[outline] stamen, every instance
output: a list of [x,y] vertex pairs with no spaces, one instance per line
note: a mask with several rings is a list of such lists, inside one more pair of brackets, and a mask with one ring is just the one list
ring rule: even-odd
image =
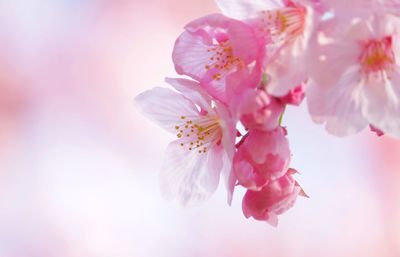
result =
[[[216,116],[204,115],[206,116],[201,115],[199,116],[189,117],[181,116],[181,120],[187,120],[184,124],[180,124],[174,127],[183,129],[176,135],[182,142],[180,143],[181,147],[185,148],[190,151],[197,149],[199,154],[207,152],[207,148],[211,148],[211,145],[221,141],[222,132],[218,118]],[[192,126],[187,126],[190,124]]]
[[392,45],[392,37],[386,37],[380,40],[372,39],[362,44],[363,51],[360,57],[360,63],[362,67],[362,73],[369,74],[375,72],[393,70],[395,62],[395,57]]
[[272,36],[272,40],[277,44],[289,43],[291,42],[303,34],[305,28],[307,11],[305,7],[297,6],[287,7],[276,10],[268,11],[262,11],[261,20],[261,25],[260,30]]
[[219,42],[218,45],[215,45],[209,48],[207,51],[214,54],[210,58],[210,63],[206,64],[205,67],[206,70],[215,69],[218,71],[212,76],[213,79],[218,81],[221,80],[223,75],[233,69],[237,68],[241,68],[243,65],[243,61],[238,57],[234,56],[232,47],[230,45],[228,40],[224,42]]

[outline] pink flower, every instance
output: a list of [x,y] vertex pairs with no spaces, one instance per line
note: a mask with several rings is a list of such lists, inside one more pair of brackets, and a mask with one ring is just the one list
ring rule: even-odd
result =
[[278,222],[278,215],[282,214],[292,207],[294,205],[298,195],[302,192],[301,188],[291,175],[294,173],[290,169],[287,174],[272,182],[267,185],[260,191],[256,191],[248,190],[243,199],[242,206],[243,212],[246,218],[252,217],[257,220],[266,221],[273,226],[277,226]]
[[243,125],[248,129],[254,129],[266,131],[270,131],[275,129],[279,126],[279,121],[284,109],[284,105],[279,101],[275,98],[269,95],[263,90],[260,89],[256,90],[249,90],[245,92],[239,107],[239,113],[240,119]]
[[264,55],[263,43],[257,38],[251,27],[237,20],[231,19],[219,14],[213,14],[194,21],[188,24],[185,28],[186,29],[176,41],[173,53],[173,60],[175,64],[176,71],[182,75],[188,75],[201,83],[201,84],[212,97],[224,102],[241,92],[242,88],[253,88],[257,86],[261,79],[262,73],[261,66]]
[[266,72],[269,76],[268,92],[273,95],[283,97],[292,89],[305,81],[308,77],[306,66],[304,65],[306,57],[306,49],[308,45],[308,41],[313,27],[314,11],[314,6],[319,1],[295,0],[297,1],[285,0],[217,0],[218,5],[225,15],[240,19],[245,20],[250,24],[262,35],[266,38],[266,51],[267,55],[266,60]]
[[344,25],[341,21],[340,12],[334,18],[321,23],[319,28],[313,36],[308,64],[311,72],[311,79],[307,91],[307,95],[309,110],[314,120],[319,123],[324,123],[328,132],[338,136],[344,136],[356,133],[362,130],[370,124],[385,133],[400,137],[400,95],[399,42],[398,19],[390,15],[372,15],[363,19],[354,19],[351,24]]
[[244,141],[240,146],[234,158],[234,171],[239,184],[251,190],[259,190],[269,182],[282,176],[286,173],[291,157],[287,138],[285,137],[286,133],[285,129],[280,127],[270,132],[261,132],[263,131],[250,130]]
[[232,172],[231,174],[236,131],[235,122],[231,117],[225,106],[217,102],[213,102],[209,96],[204,93],[197,82],[183,79],[167,79],[168,83],[172,85],[179,93],[165,88],[155,88],[136,97],[136,102],[143,112],[165,129],[176,135],[177,139],[168,146],[164,164],[160,176],[161,188],[166,198],[171,199],[177,198],[183,205],[192,205],[205,201],[211,196],[218,186],[221,173],[223,174],[228,188],[228,201],[231,201],[235,181]]

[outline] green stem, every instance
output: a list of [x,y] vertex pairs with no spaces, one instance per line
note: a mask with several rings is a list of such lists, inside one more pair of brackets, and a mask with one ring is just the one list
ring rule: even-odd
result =
[[283,111],[279,119],[279,126],[281,126],[283,121],[283,117],[285,113],[286,109],[286,107],[284,107]]
[[264,86],[268,85],[269,82],[269,78],[268,74],[264,73],[262,77],[262,85]]

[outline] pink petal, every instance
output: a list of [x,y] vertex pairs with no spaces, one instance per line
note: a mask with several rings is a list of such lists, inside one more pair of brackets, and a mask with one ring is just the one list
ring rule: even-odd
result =
[[246,218],[252,217],[257,220],[264,220],[274,226],[278,225],[278,220],[277,216],[284,213],[293,206],[301,190],[301,188],[295,180],[288,173],[277,180],[273,181],[267,185],[260,191],[256,191],[248,190],[243,199],[242,206],[243,212]]
[[250,136],[246,140],[246,147],[251,155],[254,161],[259,164],[263,164],[266,160],[269,154],[275,155],[285,160],[290,158],[289,142],[285,136],[283,129],[279,128],[271,132],[251,131]]
[[242,94],[243,96],[239,105],[239,113],[241,121],[247,129],[255,129],[265,131],[271,131],[277,128],[279,124],[279,118],[281,117],[284,107],[284,105],[278,100],[268,95],[265,91],[261,90],[249,90]]
[[281,98],[280,99],[281,102],[285,104],[288,104],[298,106],[302,103],[305,97],[305,89],[306,87],[304,83],[302,83],[302,84],[293,89],[285,96]]
[[225,84],[226,82],[226,95],[229,100],[229,106],[233,114],[239,114],[240,110],[240,105],[247,97],[248,92],[252,91],[259,86],[262,78],[262,70],[260,67],[256,67],[252,70],[248,69],[242,69],[229,75],[226,79]]

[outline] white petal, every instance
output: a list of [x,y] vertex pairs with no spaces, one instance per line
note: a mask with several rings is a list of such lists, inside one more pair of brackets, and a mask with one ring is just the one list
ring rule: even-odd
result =
[[223,14],[234,18],[241,19],[249,18],[258,12],[265,10],[269,10],[278,8],[283,6],[280,0],[216,0],[216,3],[223,13]]
[[180,140],[170,143],[167,149],[164,164],[160,174],[160,183],[162,192],[165,198],[170,200],[175,199],[183,205],[186,206],[196,205],[210,198],[217,188],[219,181],[222,164],[221,153],[222,155],[222,149],[216,146],[212,148],[206,153],[200,153],[195,150],[190,151],[180,146]]
[[180,116],[198,116],[199,113],[194,103],[182,95],[169,89],[157,87],[138,95],[135,99],[135,102],[142,111],[148,116],[162,127],[168,131],[175,132],[175,126],[181,123]]

